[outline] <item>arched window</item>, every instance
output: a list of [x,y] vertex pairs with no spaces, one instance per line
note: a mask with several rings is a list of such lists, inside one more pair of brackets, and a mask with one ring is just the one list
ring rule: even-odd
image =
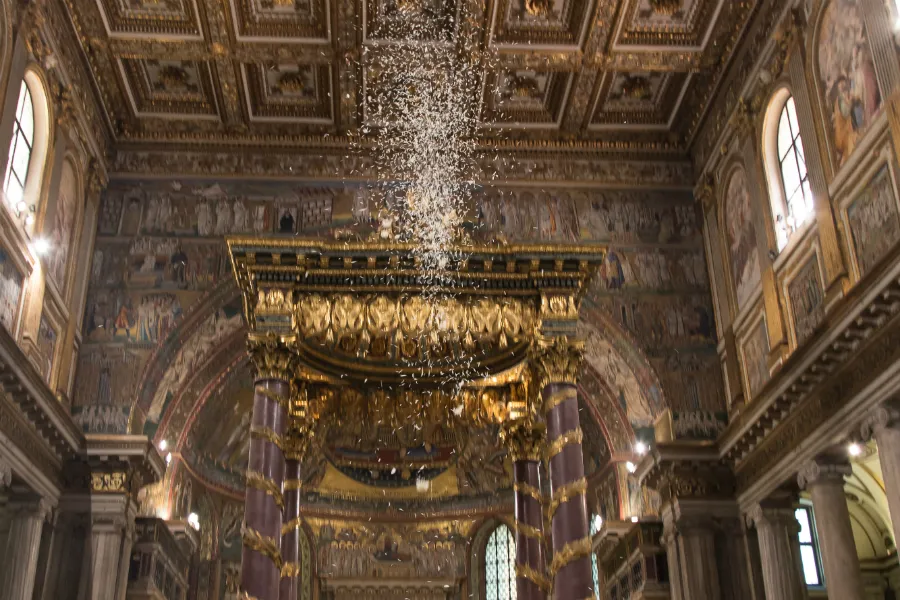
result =
[[3,191],[9,208],[25,227],[28,234],[32,233],[38,206],[41,196],[42,178],[50,141],[50,122],[49,107],[43,81],[38,72],[33,68],[27,68],[20,87],[14,118],[12,137],[10,141],[8,160],[4,174]]
[[[592,572],[595,597],[600,599],[602,596],[600,589],[598,557],[596,552],[591,553]],[[590,531],[591,538],[598,533],[602,525],[602,518],[598,514],[593,514],[591,518]]]
[[506,525],[500,524],[492,533],[487,543],[485,551],[485,600],[516,600],[517,596],[515,568],[515,559],[516,551],[514,535]]
[[774,226],[779,251],[784,249],[793,233],[810,221],[813,215],[813,199],[810,187],[805,156],[794,99],[787,89],[782,89],[772,100],[766,122],[766,159]]
[[11,206],[15,207],[24,201],[25,186],[29,171],[31,157],[34,144],[34,113],[31,93],[24,79],[20,88],[19,97],[14,118],[14,127],[10,146],[8,162],[3,187],[7,199]]

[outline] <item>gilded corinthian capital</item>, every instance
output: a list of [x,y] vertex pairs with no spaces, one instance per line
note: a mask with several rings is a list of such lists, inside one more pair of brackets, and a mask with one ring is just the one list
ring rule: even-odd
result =
[[529,360],[540,389],[551,383],[562,383],[575,384],[577,379],[577,373],[584,357],[584,342],[559,335],[558,337],[538,339],[529,351]]
[[509,450],[510,458],[514,461],[524,460],[529,461],[540,461],[545,437],[545,427],[541,424],[536,424],[527,419],[506,424],[501,430],[501,438]]
[[256,372],[255,376],[257,380],[266,379],[275,379],[285,381],[293,380],[295,354],[292,350],[297,338],[293,335],[278,335],[271,332],[264,334],[249,333],[248,338],[248,351]]

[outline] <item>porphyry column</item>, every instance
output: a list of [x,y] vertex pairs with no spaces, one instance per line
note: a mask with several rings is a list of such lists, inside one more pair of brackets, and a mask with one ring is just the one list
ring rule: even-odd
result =
[[283,487],[285,475],[285,460],[282,448],[288,417],[292,356],[290,349],[292,339],[270,335],[266,336],[251,334],[249,340],[250,357],[256,369],[256,373],[248,467],[246,476],[245,514],[242,534],[243,540],[241,590],[255,600],[279,600],[282,559],[281,553],[282,529],[284,504]]
[[300,542],[299,538],[301,525],[300,512],[300,473],[301,465],[300,456],[289,454],[285,464],[284,495],[285,507],[281,543],[284,563],[281,570],[280,589],[280,600],[298,600],[299,586],[301,569]]
[[562,600],[578,600],[593,597],[593,581],[590,555],[592,551],[586,497],[587,484],[585,475],[577,396],[576,375],[583,356],[583,343],[561,336],[537,341],[531,358],[540,386],[547,429],[547,443],[546,452],[551,492],[548,509],[551,525],[553,556],[549,569],[552,582],[553,597]]
[[543,511],[539,464],[544,440],[544,430],[530,423],[518,423],[504,432],[513,465],[514,487],[514,505],[516,524],[516,567],[517,595],[520,600],[544,600],[549,589],[544,552]]

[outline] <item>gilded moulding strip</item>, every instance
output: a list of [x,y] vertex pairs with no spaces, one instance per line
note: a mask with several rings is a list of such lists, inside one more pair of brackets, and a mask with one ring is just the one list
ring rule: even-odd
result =
[[301,517],[295,517],[282,525],[281,532],[282,536],[286,535],[292,531],[300,529],[302,525],[302,521]]
[[262,395],[268,399],[273,401],[285,408],[287,410],[290,408],[289,403],[289,399],[273,392],[268,389],[263,387],[257,386],[255,392]]
[[267,427],[251,426],[250,431],[251,438],[267,441],[273,444],[283,451],[284,449],[284,439],[276,433],[270,428]]
[[272,497],[275,502],[282,511],[284,508],[284,498],[282,493],[277,484],[271,479],[256,471],[248,470],[245,477],[247,485],[263,492]]
[[302,480],[296,479],[288,479],[284,481],[283,488],[284,492],[291,491],[297,491],[301,490],[302,486]]
[[543,407],[545,413],[549,412],[561,404],[572,399],[577,399],[577,388],[572,384],[561,384],[567,387],[552,394],[545,399]]
[[521,521],[516,521],[515,528],[517,533],[521,533],[527,537],[533,538],[541,540],[544,538],[543,533],[539,528],[533,526],[528,524]]
[[513,486],[514,491],[531,497],[539,502],[543,502],[543,497],[539,489],[529,484],[521,482],[515,482]]
[[280,571],[283,564],[283,559],[276,541],[263,535],[259,532],[245,525],[242,531],[242,540],[244,546],[267,557],[272,561],[276,568]]
[[582,557],[589,556],[592,551],[592,542],[590,537],[588,536],[567,544],[559,551],[554,554],[549,570],[551,577],[555,578],[556,574],[567,565]]
[[573,430],[568,431],[551,442],[548,446],[545,452],[545,456],[548,461],[563,451],[566,446],[570,444],[583,444],[583,432],[580,427]]
[[280,577],[283,578],[295,578],[299,576],[301,572],[301,565],[297,562],[286,562],[281,566]]
[[548,515],[552,518],[559,506],[580,495],[586,494],[587,488],[587,480],[583,477],[580,479],[572,482],[558,488],[553,494],[548,509]]
[[532,582],[545,591],[549,591],[550,585],[548,578],[534,569],[530,565],[524,564],[516,564],[515,568],[516,576],[524,578]]

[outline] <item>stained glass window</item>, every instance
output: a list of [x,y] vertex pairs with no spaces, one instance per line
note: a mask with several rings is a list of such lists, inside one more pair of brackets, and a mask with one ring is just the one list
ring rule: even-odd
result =
[[515,569],[515,539],[510,529],[505,525],[500,525],[492,533],[487,544],[485,554],[485,570],[486,600],[516,600],[517,596]]
[[[791,234],[811,219],[813,212],[813,200],[809,182],[804,150],[799,128],[794,98],[789,96],[782,109],[777,131],[777,153],[781,172],[786,214],[776,216],[777,220],[784,219],[784,223],[776,227],[777,239],[779,250],[785,247]],[[783,212],[776,209],[776,213]]]
[[14,126],[12,138],[10,143],[9,160],[4,180],[4,191],[11,206],[15,206],[23,200],[25,187],[34,140],[34,117],[31,94],[24,80],[21,86],[14,119]]

